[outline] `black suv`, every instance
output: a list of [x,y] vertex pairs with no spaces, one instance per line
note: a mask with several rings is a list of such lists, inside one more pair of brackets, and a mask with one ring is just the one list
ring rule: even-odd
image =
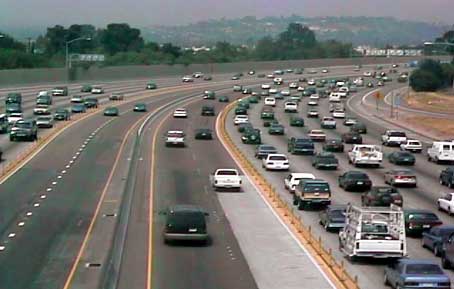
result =
[[288,140],[288,152],[292,153],[293,154],[301,154],[314,155],[315,151],[315,149],[314,144],[312,140],[307,138],[295,138],[293,137]]
[[207,232],[206,217],[209,214],[197,206],[191,205],[177,205],[168,208],[163,214],[166,216],[165,226],[163,232],[164,242],[169,243],[173,241],[199,241],[205,243],[207,243],[209,237]]
[[448,167],[441,171],[439,178],[439,181],[441,185],[446,185],[451,188],[454,188],[454,167]]
[[333,152],[343,152],[344,150],[344,145],[341,139],[327,139],[323,145],[323,149],[324,151]]
[[203,106],[201,111],[201,115],[204,116],[215,116],[215,110],[213,106]]
[[38,128],[35,120],[29,119],[27,120],[18,120],[11,129],[10,134],[10,141],[15,141],[24,139],[29,141],[33,141],[37,140],[38,130]]
[[338,182],[339,186],[347,191],[359,190],[360,191],[370,190],[371,186],[372,186],[372,182],[367,174],[363,172],[359,171],[348,171],[338,177]]

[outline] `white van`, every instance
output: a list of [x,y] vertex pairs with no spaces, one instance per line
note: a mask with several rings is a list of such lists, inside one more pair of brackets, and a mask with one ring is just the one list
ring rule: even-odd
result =
[[454,142],[434,142],[430,148],[428,150],[428,160],[436,162],[436,163],[444,161],[448,162],[450,161],[454,161]]

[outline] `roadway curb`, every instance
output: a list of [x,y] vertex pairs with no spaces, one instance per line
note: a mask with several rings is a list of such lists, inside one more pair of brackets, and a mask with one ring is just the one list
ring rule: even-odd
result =
[[346,271],[344,261],[339,262],[333,257],[331,249],[326,249],[323,245],[321,236],[317,237],[313,234],[311,226],[306,226],[303,219],[294,212],[293,208],[284,200],[279,195],[276,190],[247,158],[243,152],[237,147],[226,130],[225,122],[228,114],[237,102],[233,102],[225,107],[220,114],[216,126],[221,142],[243,171],[254,184],[264,199],[275,212],[279,218],[292,232],[317,263],[329,279],[337,288],[348,289],[359,289],[358,276],[353,277]]

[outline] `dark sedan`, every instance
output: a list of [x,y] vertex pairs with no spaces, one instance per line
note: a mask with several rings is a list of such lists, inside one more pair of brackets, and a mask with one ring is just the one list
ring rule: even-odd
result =
[[418,209],[405,209],[404,214],[406,233],[410,235],[420,235],[423,231],[430,230],[432,227],[437,226],[442,224],[442,222],[436,214],[428,210]]
[[269,145],[258,145],[255,151],[255,157],[259,159],[267,158],[268,154],[275,154],[277,153],[277,149],[273,146]]
[[334,154],[327,152],[322,152],[315,155],[312,160],[312,166],[316,168],[317,169],[337,169],[339,163],[338,159],[334,156]]
[[86,106],[83,104],[74,104],[71,108],[71,112],[74,113],[85,113],[86,111]]
[[325,151],[332,152],[343,152],[344,150],[344,145],[341,139],[327,139],[324,144],[323,146],[323,150]]
[[54,120],[61,121],[66,121],[70,119],[70,113],[68,109],[60,108],[59,110],[58,108],[54,114]]
[[271,124],[268,130],[268,133],[271,135],[283,135],[285,134],[285,130],[283,125],[279,124]]
[[416,159],[412,153],[405,151],[395,151],[388,155],[389,162],[398,165],[410,165],[410,166],[415,164]]
[[197,129],[195,132],[195,139],[202,140],[209,140],[213,139],[212,132],[212,130],[210,129]]
[[347,144],[362,144],[362,137],[360,134],[353,132],[349,132],[342,134],[342,141]]
[[400,194],[398,190],[392,187],[382,186],[374,186],[367,192],[362,194],[361,198],[361,202],[362,206],[374,206],[387,207],[392,204],[400,206],[404,205],[403,204],[403,198],[401,194]]
[[350,127],[350,131],[352,132],[355,132],[359,134],[365,134],[367,133],[367,129],[366,125],[360,122],[358,122],[354,124]]
[[443,252],[442,253],[443,247],[443,243],[447,241],[450,235],[454,233],[454,225],[440,225],[431,228],[430,230],[423,232],[422,237],[422,247],[427,248],[433,252],[436,257],[441,256]]
[[240,123],[238,126],[238,132],[243,133],[245,130],[249,129],[253,129],[253,125],[252,124],[248,122],[249,123]]
[[337,231],[341,229],[345,226],[345,214],[347,206],[345,205],[328,205],[324,210],[319,213],[319,223],[324,227],[326,231]]
[[215,108],[212,106],[203,106],[201,110],[201,115],[204,116],[215,116]]
[[289,120],[290,126],[299,127],[304,127],[304,119],[300,117],[295,116],[291,116],[293,117],[290,117],[290,122]]
[[372,186],[372,182],[367,174],[361,171],[348,171],[341,175],[338,179],[338,183],[340,187],[347,191],[351,191],[355,190],[362,191],[370,190],[371,186]]
[[104,113],[103,111],[104,116],[117,116],[119,115],[119,111],[117,107],[107,107],[106,109],[105,107]]

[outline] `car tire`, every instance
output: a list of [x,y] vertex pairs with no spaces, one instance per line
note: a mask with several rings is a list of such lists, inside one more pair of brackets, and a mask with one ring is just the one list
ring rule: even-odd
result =
[[385,286],[389,286],[390,284],[388,279],[387,274],[384,274],[384,284]]
[[452,179],[448,184],[449,189],[450,188],[454,188],[454,182],[453,184]]
[[439,178],[439,184],[443,186],[444,184],[445,186],[444,182],[442,178]]
[[300,200],[299,199],[298,206],[298,210],[304,210],[305,208],[305,203]]
[[424,241],[424,238],[421,239],[421,244],[422,248],[427,248],[427,247]]
[[443,255],[441,259],[441,264],[444,269],[450,269],[451,267],[451,263],[447,260],[445,256]]
[[299,203],[296,195],[294,195],[293,200],[293,205],[295,206],[299,204],[297,203]]
[[433,252],[436,257],[440,257],[441,256],[441,252],[440,251],[439,246],[438,244],[434,244],[433,251]]

